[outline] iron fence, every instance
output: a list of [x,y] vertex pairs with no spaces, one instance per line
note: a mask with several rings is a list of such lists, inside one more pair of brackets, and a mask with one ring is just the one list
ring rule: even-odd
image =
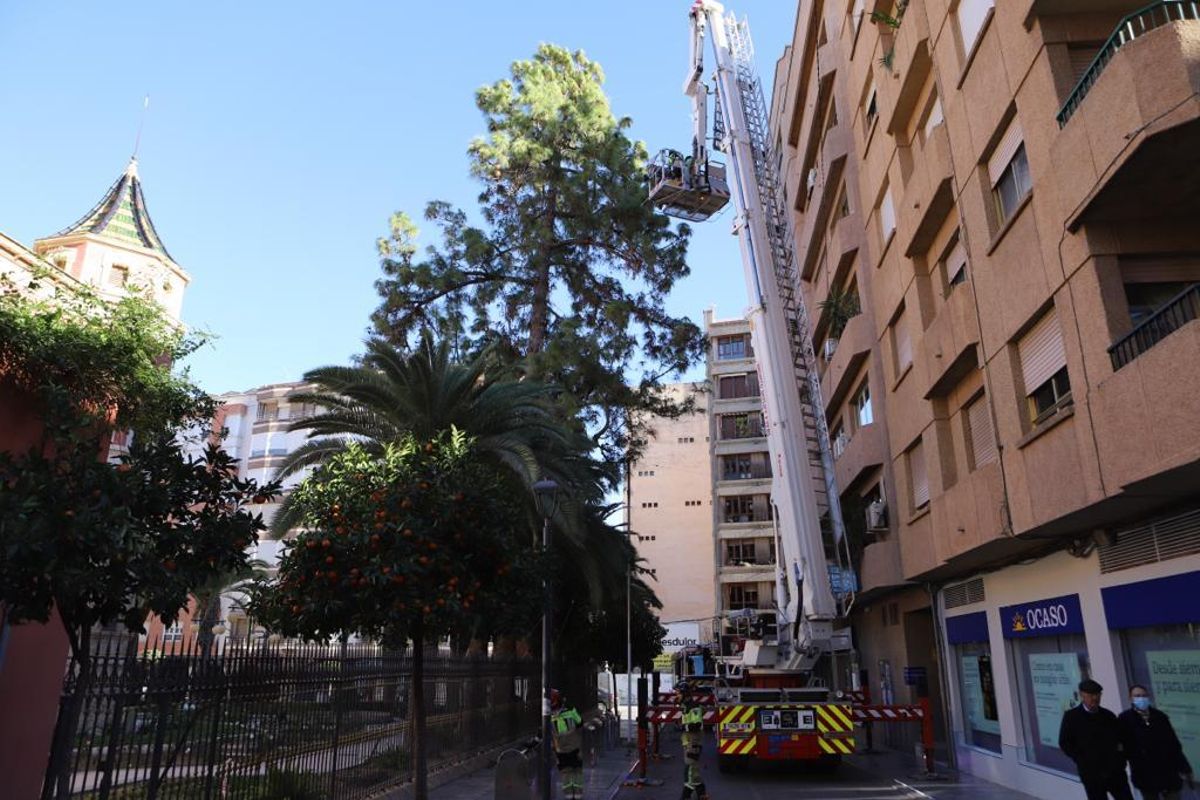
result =
[[[410,717],[411,657],[372,646],[320,646],[285,643],[228,646],[207,655],[173,642],[150,649],[124,636],[105,640],[94,649],[90,681],[81,681],[80,665],[72,662],[66,678],[59,718],[60,730],[47,772],[43,797],[130,800],[317,798],[348,800],[369,797],[410,780]],[[539,708],[536,662],[446,658],[428,653],[425,660],[426,744],[430,771],[537,732]]]

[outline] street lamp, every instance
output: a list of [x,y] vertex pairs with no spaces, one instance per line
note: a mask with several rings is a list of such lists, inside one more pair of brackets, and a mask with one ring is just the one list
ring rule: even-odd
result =
[[[551,800],[552,794],[550,782],[550,761],[552,753],[551,736],[551,710],[549,674],[550,670],[550,626],[552,611],[552,597],[551,586],[547,576],[543,572],[543,608],[541,662],[542,705],[542,730],[541,765],[539,778],[542,800]],[[550,522],[557,508],[559,486],[554,480],[544,479],[534,483],[533,490],[537,511],[543,518],[542,549],[544,557],[549,555]]]

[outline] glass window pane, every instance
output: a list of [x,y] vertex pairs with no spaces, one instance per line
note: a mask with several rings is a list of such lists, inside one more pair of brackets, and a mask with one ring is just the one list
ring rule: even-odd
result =
[[1019,708],[1024,733],[1025,757],[1028,761],[1073,775],[1076,771],[1074,762],[1058,748],[1058,734],[1063,714],[1079,703],[1077,687],[1082,678],[1090,676],[1090,666],[1084,637],[1080,634],[1013,640],[1009,643],[1018,684]]
[[956,645],[957,664],[964,719],[966,743],[995,752],[1001,752],[1001,741],[990,648],[987,643],[979,642]]
[[1200,624],[1187,624],[1125,630],[1122,639],[1130,683],[1139,683],[1149,688],[1154,706],[1168,715],[1193,769],[1200,769]]

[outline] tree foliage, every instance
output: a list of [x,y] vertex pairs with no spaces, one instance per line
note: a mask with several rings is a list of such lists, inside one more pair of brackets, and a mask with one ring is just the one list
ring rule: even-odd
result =
[[[493,625],[521,609],[538,608],[537,565],[523,534],[529,524],[513,488],[496,471],[477,460],[471,442],[461,431],[449,431],[426,441],[410,435],[374,453],[354,442],[320,466],[293,494],[304,530],[290,543],[280,561],[278,588],[259,592],[253,604],[257,617],[277,633],[319,641],[349,633],[383,641],[404,642],[419,628],[425,637],[441,637],[485,618]],[[528,625],[528,613],[516,624]]]
[[373,316],[375,329],[397,343],[407,342],[422,328],[432,328],[467,351],[489,341],[532,376],[562,385],[567,419],[578,413],[609,461],[619,461],[644,435],[634,411],[674,417],[688,409],[661,392],[661,379],[682,371],[704,354],[704,338],[694,322],[668,314],[664,300],[677,281],[690,273],[685,259],[690,230],[686,225],[674,226],[645,202],[645,146],[628,138],[629,118],[615,118],[604,92],[602,69],[582,54],[544,43],[532,59],[513,63],[510,78],[479,89],[475,100],[486,121],[487,133],[469,147],[470,171],[483,184],[478,206],[484,225],[473,225],[465,212],[441,201],[428,204],[424,217],[438,229],[440,241],[418,257],[415,225],[404,213],[393,216],[389,237],[379,241],[384,276],[376,284],[383,301]]

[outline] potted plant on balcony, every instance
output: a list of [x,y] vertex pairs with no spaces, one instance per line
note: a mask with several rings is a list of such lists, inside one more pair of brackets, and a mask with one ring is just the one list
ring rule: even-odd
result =
[[828,335],[825,340],[823,351],[826,361],[831,360],[841,336],[849,320],[861,313],[859,297],[856,291],[851,290],[831,289],[827,297],[818,304],[822,313],[828,317]]

